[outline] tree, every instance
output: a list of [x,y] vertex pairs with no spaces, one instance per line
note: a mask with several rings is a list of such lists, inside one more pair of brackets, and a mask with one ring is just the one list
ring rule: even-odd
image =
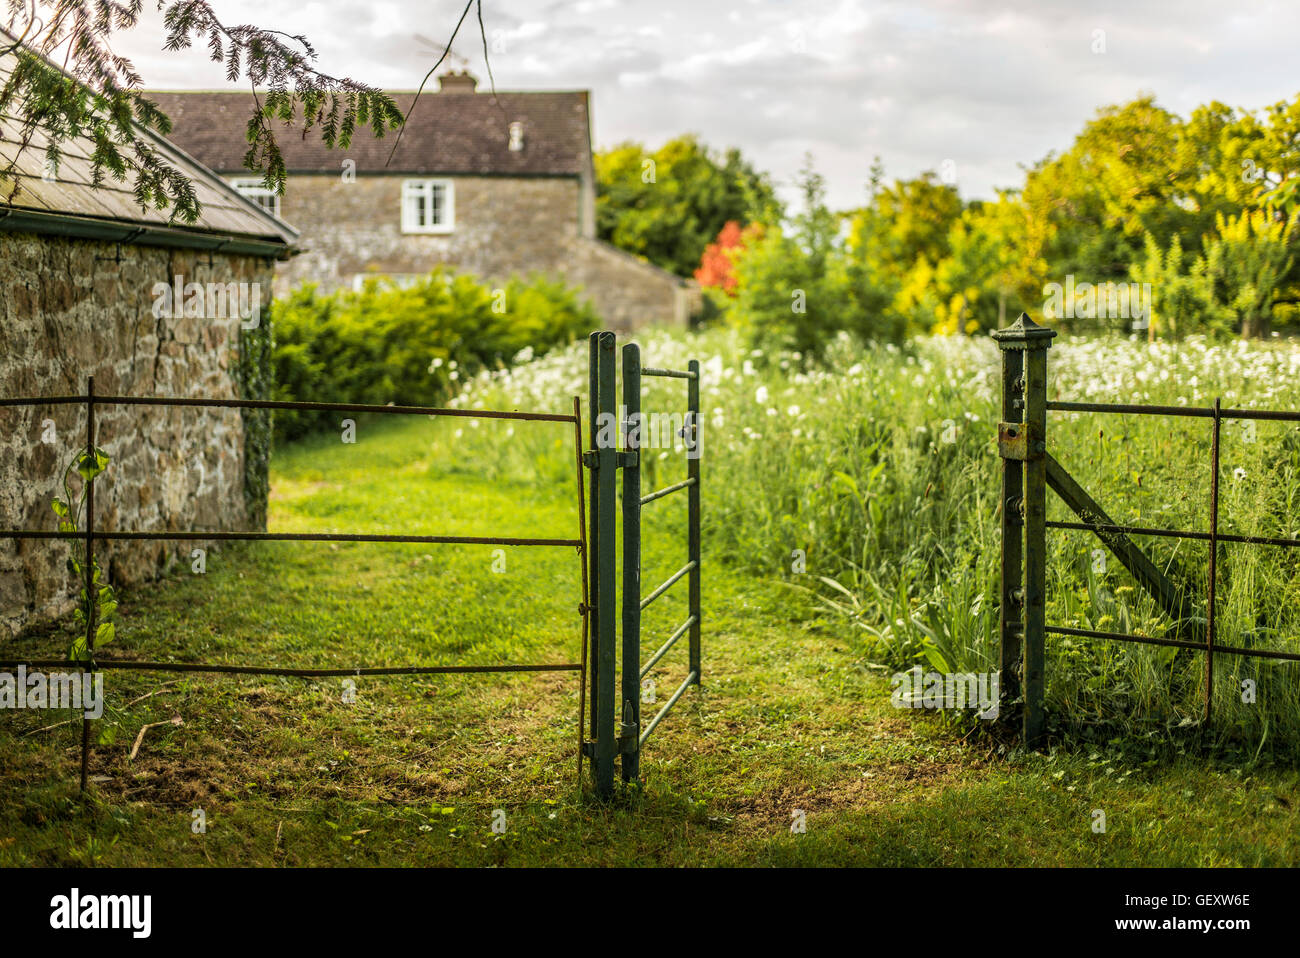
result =
[[1270,332],[1273,308],[1280,297],[1284,279],[1294,262],[1291,252],[1296,231],[1293,223],[1283,221],[1265,209],[1227,218],[1219,216],[1217,233],[1206,243],[1205,262],[1207,271],[1215,286],[1220,301],[1235,314],[1242,338],[1263,338]]
[[1197,214],[1187,206],[1193,172],[1178,163],[1182,121],[1146,96],[1121,106],[1104,107],[1084,128],[1066,154],[1048,157],[1028,172],[1022,197],[1035,224],[1047,234],[1047,256],[1054,274],[1071,274],[1092,283],[1121,279],[1130,265],[1142,255],[1145,232],[1153,234],[1163,246],[1174,233],[1197,232]]
[[735,296],[736,280],[734,272],[734,258],[742,250],[746,237],[746,233],[735,220],[730,220],[724,225],[715,242],[708,245],[694,274],[695,278],[703,289],[716,289],[728,296]]
[[1156,296],[1151,334],[1240,327],[1244,335],[1256,335],[1293,309],[1300,273],[1294,256],[1286,255],[1292,233],[1262,230],[1262,223],[1292,223],[1300,207],[1300,96],[1256,112],[1235,109],[1216,101],[1197,108],[1186,121],[1158,106],[1150,95],[1125,104],[1102,108],[1062,156],[1050,155],[1029,171],[1020,197],[1031,232],[1036,233],[1052,280],[1074,275],[1078,281],[1097,284],[1131,277],[1151,284]]
[[1216,218],[1216,231],[1204,240],[1204,252],[1189,261],[1177,235],[1163,252],[1154,237],[1147,235],[1145,259],[1133,267],[1132,276],[1136,282],[1149,283],[1155,293],[1151,321],[1151,336],[1159,332],[1174,334],[1193,330],[1239,334],[1244,338],[1262,338],[1270,332],[1275,307],[1283,296],[1287,275],[1294,262],[1295,225],[1267,209]]
[[836,331],[844,330],[864,339],[879,331],[872,328],[871,317],[860,308],[846,255],[839,240],[839,220],[826,206],[824,181],[808,157],[798,179],[803,209],[784,230],[779,224],[766,224],[753,232],[735,261],[736,295],[731,312],[754,346],[763,350],[780,349],[799,353],[807,361],[820,356]]
[[859,314],[873,336],[895,337],[909,330],[930,330],[949,298],[934,287],[935,266],[951,253],[950,232],[962,213],[962,200],[952,187],[939,183],[932,171],[911,180],[897,180],[890,186],[883,185],[884,171],[878,157],[873,161],[868,186],[868,205],[848,214],[848,274]]
[[639,143],[626,143],[596,155],[598,235],[616,246],[682,276],[692,275],[706,248],[729,220],[743,224],[769,218],[771,209],[779,209],[768,177],[755,171],[736,149],[729,149],[719,157],[690,134],[670,141],[652,154]]
[[1007,296],[1013,283],[1014,249],[998,228],[999,223],[979,206],[966,210],[949,231],[950,255],[939,262],[935,270],[934,282],[943,293],[937,315],[936,331],[951,334],[966,334],[996,328],[1005,323]]
[[1180,237],[1176,235],[1171,239],[1168,248],[1162,251],[1155,238],[1147,233],[1145,240],[1145,257],[1133,266],[1131,276],[1135,282],[1149,285],[1153,292],[1148,337],[1154,340],[1158,334],[1176,335],[1193,330],[1208,332],[1230,332],[1234,327],[1235,316],[1216,299],[1214,280],[1209,274],[1204,256],[1189,257],[1184,251]]
[[850,242],[853,248],[873,257],[882,268],[898,276],[904,275],[923,257],[932,265],[949,254],[949,230],[962,212],[962,202],[954,187],[939,183],[935,172],[929,171],[911,180],[896,180],[892,186],[881,186],[880,179],[881,172],[877,164],[873,169],[869,205],[851,215]]
[[[170,208],[172,218],[191,223],[199,217],[200,205],[188,178],[161,159],[147,134],[167,135],[171,122],[141,90],[141,79],[129,60],[113,53],[110,43],[114,31],[133,29],[138,23],[144,0],[50,0],[43,19],[19,0],[9,0],[11,43],[0,51],[17,57],[14,67],[0,87],[0,112],[17,119],[19,144],[1,175],[10,175],[38,132],[46,142],[46,167],[56,175],[63,142],[84,136],[94,144],[91,163],[96,186],[106,173],[119,181],[131,180],[134,198],[143,207]],[[327,147],[347,147],[356,128],[369,127],[377,138],[405,122],[393,100],[378,89],[358,81],[329,75],[316,67],[317,53],[306,37],[250,25],[226,26],[206,0],[155,0],[164,13],[165,49],[176,52],[203,43],[211,59],[224,65],[228,80],[246,79],[253,89],[255,104],[247,125],[248,150],[244,165],[263,175],[267,185],[283,193],[286,171],[270,121],[300,121],[302,137],[315,130]],[[468,0],[451,40],[476,4],[482,34],[481,0]]]

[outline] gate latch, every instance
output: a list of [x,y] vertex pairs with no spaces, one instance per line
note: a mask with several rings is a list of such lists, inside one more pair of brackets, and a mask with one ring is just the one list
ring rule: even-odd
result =
[[617,737],[617,753],[626,755],[635,754],[639,751],[639,737],[640,727],[638,723],[632,723],[620,722],[620,733]]
[[1046,453],[1045,444],[1042,439],[1033,437],[1032,424],[1024,422],[999,422],[998,427],[998,452],[1000,457],[1004,459],[1026,461],[1040,458]]
[[635,714],[635,704],[627,699],[623,701],[623,710],[617,740],[619,754],[628,755],[633,755],[638,752],[640,727],[639,722],[631,719]]
[[[621,468],[634,467],[638,465],[638,452],[634,450],[615,452],[615,468]],[[593,470],[598,468],[599,460],[598,450],[589,450],[582,453],[582,462],[584,466]]]

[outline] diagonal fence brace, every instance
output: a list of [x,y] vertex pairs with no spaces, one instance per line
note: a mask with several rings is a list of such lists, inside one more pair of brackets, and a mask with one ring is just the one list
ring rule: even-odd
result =
[[[1195,608],[1195,603],[1187,594],[1168,578],[1135,542],[1123,533],[1094,529],[1095,534],[1167,615],[1176,622],[1176,632],[1197,632],[1195,624],[1186,622],[1189,612]],[[1055,458],[1047,454],[1047,483],[1084,523],[1096,526],[1110,526],[1117,525],[1097,502],[1090,496]]]

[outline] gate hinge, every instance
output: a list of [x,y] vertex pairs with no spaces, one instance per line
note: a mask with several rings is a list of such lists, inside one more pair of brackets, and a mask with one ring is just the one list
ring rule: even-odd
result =
[[582,744],[582,753],[584,757],[592,759],[596,757],[596,741],[584,741]]
[[582,452],[581,460],[584,466],[591,469],[596,469],[598,466],[598,456],[595,451],[591,450]]
[[616,464],[617,468],[634,467],[638,465],[638,452],[634,450],[629,451],[621,451],[617,453],[616,460]]

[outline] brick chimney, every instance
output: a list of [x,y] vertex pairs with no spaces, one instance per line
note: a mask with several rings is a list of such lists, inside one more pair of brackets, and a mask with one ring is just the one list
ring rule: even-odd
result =
[[439,76],[439,92],[444,93],[476,93],[477,80],[474,76],[463,70],[458,73],[454,70]]

